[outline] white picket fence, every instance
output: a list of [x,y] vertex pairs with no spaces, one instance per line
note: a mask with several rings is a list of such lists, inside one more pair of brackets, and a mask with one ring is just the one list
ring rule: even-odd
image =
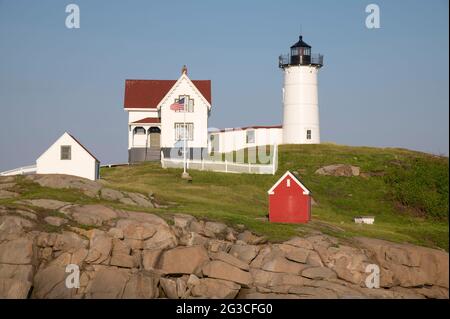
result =
[[0,176],[22,175],[29,174],[35,174],[36,172],[36,165],[28,165],[30,166],[25,166],[2,172],[0,172]]
[[[198,160],[187,159],[187,168],[189,169],[209,171],[229,173],[239,173],[262,174],[270,174],[274,175],[276,173],[278,166],[278,148],[276,144],[274,147],[274,153],[270,164],[238,163],[227,161]],[[161,152],[161,166],[164,168],[183,168],[183,159],[179,159],[165,158],[163,152]]]

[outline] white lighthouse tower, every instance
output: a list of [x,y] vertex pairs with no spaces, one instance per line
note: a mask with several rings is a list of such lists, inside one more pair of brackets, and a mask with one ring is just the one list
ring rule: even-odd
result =
[[291,46],[291,50],[289,55],[279,57],[279,66],[283,71],[284,75],[283,96],[283,144],[315,144],[320,143],[319,108],[318,103],[318,83],[317,79],[319,70],[323,65],[323,55],[311,55],[311,46],[304,42],[301,35],[298,42]]

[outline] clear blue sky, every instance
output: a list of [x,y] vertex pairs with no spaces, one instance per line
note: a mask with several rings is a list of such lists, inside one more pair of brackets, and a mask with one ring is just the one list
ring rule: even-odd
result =
[[[171,1],[41,1],[0,0],[0,171],[32,163],[58,137],[66,130],[73,134],[99,157],[103,163],[127,161],[127,116],[123,109],[124,80],[128,78],[157,79],[177,79],[183,64],[187,64],[191,79],[212,79],[213,108],[209,126],[222,128],[258,124],[280,124],[282,119],[281,96],[282,75],[277,66],[277,57],[297,41],[301,26],[305,41],[326,57],[319,78],[319,96],[322,140],[351,145],[393,146],[449,155],[449,81],[448,0],[416,1],[261,1],[205,1],[196,0]],[[365,26],[365,6],[370,3],[379,4],[381,11],[381,29],[368,30]],[[78,3],[81,13],[81,29],[65,28],[65,6],[70,3]]]

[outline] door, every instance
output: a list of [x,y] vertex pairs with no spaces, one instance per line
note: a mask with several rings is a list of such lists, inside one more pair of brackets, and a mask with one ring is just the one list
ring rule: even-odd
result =
[[157,127],[151,127],[149,130],[149,145],[150,149],[155,150],[157,149],[158,151],[160,148],[160,142],[161,130]]

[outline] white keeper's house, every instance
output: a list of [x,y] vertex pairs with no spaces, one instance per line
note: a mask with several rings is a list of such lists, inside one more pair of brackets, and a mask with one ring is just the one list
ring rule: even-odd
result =
[[[208,118],[213,110],[210,80],[192,80],[188,77],[186,67],[183,67],[182,73],[178,80],[125,80],[124,108],[128,113],[128,141],[129,163],[144,161],[159,160],[162,152],[165,158],[182,155],[183,143],[183,133],[186,129],[188,158],[202,158],[210,152],[227,152],[259,146],[279,144],[320,144],[319,110],[318,103],[318,71],[323,65],[323,55],[312,55],[310,46],[300,36],[298,42],[291,46],[289,54],[280,56],[278,66],[283,71],[284,81],[282,91],[283,125],[265,126],[256,125],[244,127],[208,131]],[[170,106],[179,101],[185,101],[186,110],[173,110]]]

